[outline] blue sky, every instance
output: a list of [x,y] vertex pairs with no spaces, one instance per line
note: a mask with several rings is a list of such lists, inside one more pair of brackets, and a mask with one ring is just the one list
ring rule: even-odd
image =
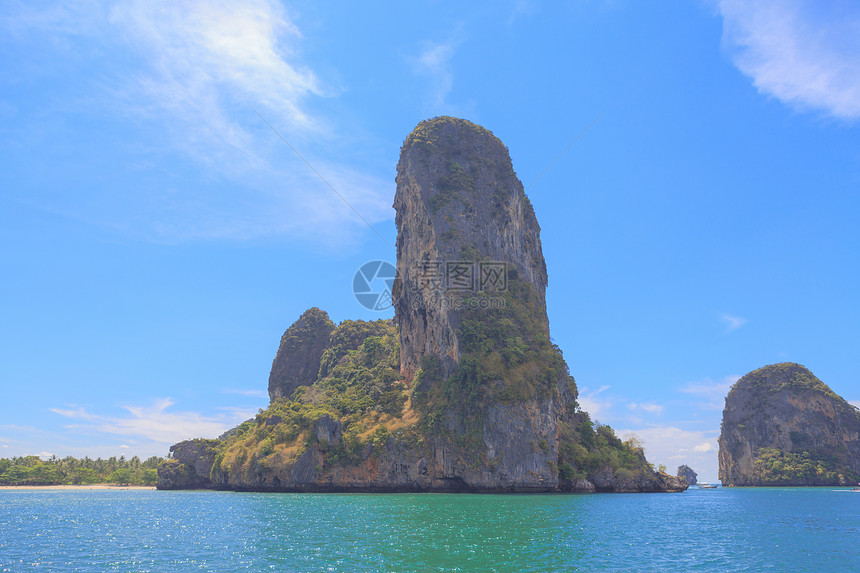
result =
[[414,125],[428,117],[453,114],[482,124],[502,139],[537,211],[549,273],[548,308],[553,335],[579,384],[583,406],[598,420],[640,437],[653,463],[689,464],[706,479],[716,480],[716,441],[724,395],[735,378],[762,365],[786,360],[803,363],[846,399],[860,404],[855,364],[860,337],[860,47],[860,10],[854,2],[771,1],[537,1],[336,5],[310,2],[96,1],[12,2],[0,6],[0,311],[0,456],[51,453],[63,456],[166,455],[169,444],[194,436],[214,436],[265,407],[267,376],[281,333],[309,306],[320,306],[335,319],[389,317],[360,307],[351,294],[352,274],[366,260],[394,260],[393,181],[400,144]]

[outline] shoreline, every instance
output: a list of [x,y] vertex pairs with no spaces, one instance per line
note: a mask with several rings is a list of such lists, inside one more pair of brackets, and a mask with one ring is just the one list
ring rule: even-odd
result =
[[156,486],[124,486],[108,484],[84,484],[82,485],[22,485],[18,486],[12,485],[0,485],[0,491],[5,490],[156,490]]

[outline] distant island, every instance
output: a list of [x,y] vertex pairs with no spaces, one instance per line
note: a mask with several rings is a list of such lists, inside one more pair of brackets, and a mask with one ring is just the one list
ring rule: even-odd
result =
[[37,456],[22,456],[18,457],[0,459],[0,486],[37,486],[106,484],[144,486],[155,486],[157,479],[157,468],[166,459],[159,457],[151,457],[142,461],[136,456],[128,459],[123,456],[105,459],[75,458],[70,456],[62,458],[53,456],[45,461]]
[[725,486],[800,486],[855,485],[860,479],[860,411],[845,401],[801,364],[781,363],[761,368],[745,375],[732,387],[726,399],[719,442],[719,478]]
[[345,321],[336,326],[322,309],[310,308],[284,334],[269,377],[270,407],[215,440],[190,440],[171,446],[172,458],[158,467],[159,489],[210,488],[261,491],[635,492],[683,491],[688,485],[677,477],[655,471],[635,442],[623,442],[609,426],[595,424],[577,403],[577,388],[558,347],[551,343],[545,300],[547,274],[536,217],[503,143],[485,128],[462,119],[441,117],[421,122],[407,137],[401,149],[396,178],[397,272],[390,294],[395,310],[394,321]]
[[693,469],[686,465],[682,465],[678,467],[676,475],[680,478],[685,480],[688,485],[697,485],[697,473]]

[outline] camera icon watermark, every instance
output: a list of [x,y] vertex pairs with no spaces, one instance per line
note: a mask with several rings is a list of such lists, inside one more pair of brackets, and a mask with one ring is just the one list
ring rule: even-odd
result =
[[[505,307],[504,296],[489,296],[506,292],[508,288],[508,263],[504,261],[478,261],[456,260],[452,261],[424,261],[416,263],[408,270],[408,283],[412,285],[408,303],[413,308],[435,308],[455,310],[478,309],[496,309]],[[388,261],[374,260],[365,263],[358,268],[353,278],[352,290],[356,301],[367,310],[384,311],[394,307],[393,288],[398,273],[396,267]]]
[[392,291],[396,275],[396,267],[388,261],[374,260],[363,264],[356,272],[353,279],[353,293],[357,302],[366,309],[376,311],[384,311],[393,307]]

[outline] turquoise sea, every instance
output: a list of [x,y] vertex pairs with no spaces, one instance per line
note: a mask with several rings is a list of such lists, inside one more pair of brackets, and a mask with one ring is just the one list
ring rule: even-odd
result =
[[831,488],[768,489],[721,488],[714,490],[691,490],[678,494],[509,495],[429,494],[265,494],[218,492],[169,492],[142,490],[0,490],[0,571],[213,571],[717,571],[860,571],[860,495]]

